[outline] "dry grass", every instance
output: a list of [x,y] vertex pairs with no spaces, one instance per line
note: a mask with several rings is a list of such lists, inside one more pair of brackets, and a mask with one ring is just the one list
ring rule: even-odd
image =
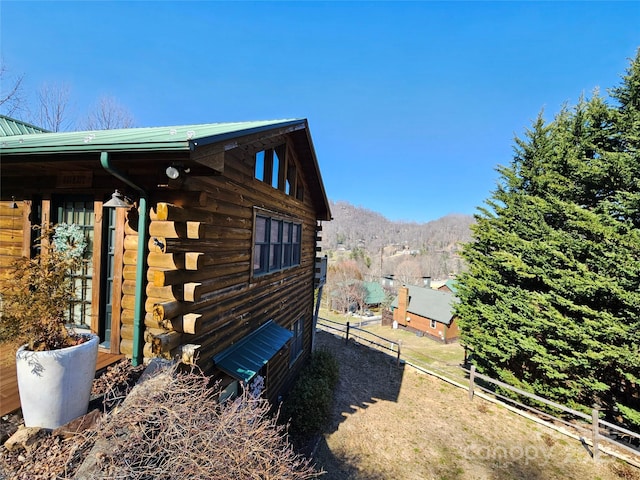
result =
[[344,341],[322,332],[317,337],[319,346],[329,348],[339,360],[341,370],[331,424],[318,448],[317,460],[328,473],[323,478],[328,480],[479,479],[511,479],[528,480],[551,479],[640,479],[640,471],[602,454],[600,463],[595,463],[580,443],[479,398],[469,401],[467,392],[435,378],[417,372],[410,367],[398,368],[391,357],[358,345],[345,345]]
[[458,367],[464,362],[464,349],[458,342],[444,344],[426,337],[419,337],[415,333],[399,328],[395,330],[389,327],[384,327],[378,324],[365,327],[367,331],[400,343],[402,358],[411,363],[428,368],[459,382],[466,383],[466,373]]
[[[359,327],[360,318],[338,314],[321,308],[320,316],[334,322],[345,324],[348,320],[352,327],[358,327],[375,335],[381,336],[394,342],[400,343],[402,358],[408,362],[423,366],[458,381],[465,381],[465,372],[458,367],[464,361],[464,349],[458,342],[444,344],[426,337],[419,337],[414,333],[403,328],[393,329],[387,326],[381,326],[380,322],[369,324]],[[365,333],[352,328],[351,335],[361,336],[365,339],[357,341],[367,344],[370,339],[380,341]],[[338,333],[333,330],[328,330],[332,333]]]

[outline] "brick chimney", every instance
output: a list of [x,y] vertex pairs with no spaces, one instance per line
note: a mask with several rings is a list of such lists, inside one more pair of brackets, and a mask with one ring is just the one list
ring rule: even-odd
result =
[[398,288],[398,308],[394,312],[394,320],[398,322],[397,324],[406,325],[406,321],[407,311],[409,300],[409,287],[403,286]]

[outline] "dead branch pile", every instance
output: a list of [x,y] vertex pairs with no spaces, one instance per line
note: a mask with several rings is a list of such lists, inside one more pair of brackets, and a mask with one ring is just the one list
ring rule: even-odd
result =
[[284,427],[277,425],[274,417],[269,415],[269,402],[244,395],[223,405],[213,401],[215,390],[208,387],[208,378],[198,373],[179,373],[175,367],[165,368],[139,384],[120,402],[128,390],[132,377],[137,375],[128,364],[110,371],[111,384],[98,385],[93,393],[102,393],[114,408],[107,410],[96,425],[79,435],[64,439],[41,431],[36,441],[24,450],[9,451],[0,445],[0,479],[129,479],[178,479],[303,480],[320,476],[308,460],[296,454],[288,442]]
[[117,406],[123,401],[134,386],[144,370],[144,366],[140,365],[134,368],[129,360],[125,359],[109,367],[105,373],[94,380],[91,393],[92,397],[102,398],[102,410],[108,411]]
[[178,373],[174,367],[162,371],[136,387],[118,410],[108,415],[98,428],[99,434],[91,454],[77,473],[77,478],[178,479],[264,479],[293,480],[314,478],[319,475],[305,458],[298,456],[287,442],[285,430],[269,414],[269,404],[264,400],[251,398],[246,394],[235,400],[220,405],[213,400],[215,391],[207,386],[208,378],[196,373]]

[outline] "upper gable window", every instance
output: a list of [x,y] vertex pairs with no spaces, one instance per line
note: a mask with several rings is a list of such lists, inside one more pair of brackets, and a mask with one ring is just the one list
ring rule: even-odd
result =
[[[272,166],[272,171],[271,186],[274,188],[279,188],[280,178],[280,172],[282,168],[282,163],[279,155],[278,154],[278,150],[281,150],[281,155],[284,149],[274,149],[272,155],[273,159]],[[283,159],[284,159],[284,155],[282,155]]]
[[265,165],[265,151],[258,151],[255,156],[255,178],[261,181],[264,181]]
[[259,151],[255,155],[255,168],[254,175],[257,180],[264,182],[292,197],[303,202],[304,196],[304,189],[294,161],[291,155],[288,154],[287,146],[283,144],[276,147]]

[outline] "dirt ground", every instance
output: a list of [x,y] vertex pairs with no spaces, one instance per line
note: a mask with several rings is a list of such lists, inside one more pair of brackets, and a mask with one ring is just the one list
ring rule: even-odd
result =
[[470,401],[466,391],[406,366],[397,367],[392,357],[360,345],[350,343],[321,331],[317,336],[317,347],[330,349],[340,362],[340,378],[335,397],[331,423],[317,448],[315,461],[327,471],[324,480],[363,480],[494,479],[498,480],[587,479],[613,480],[618,479],[640,479],[640,470],[601,453],[600,462],[595,462],[586,448],[579,442],[479,398]]
[[[602,453],[600,462],[593,462],[589,452],[578,441],[536,424],[503,408],[478,398],[470,402],[467,391],[405,366],[397,366],[395,358],[361,345],[350,343],[320,331],[316,336],[318,348],[329,348],[340,362],[340,379],[336,392],[331,421],[316,450],[314,461],[328,473],[319,478],[326,480],[416,480],[445,479],[458,480],[482,479],[552,480],[559,479],[640,480],[640,470]],[[51,471],[58,463],[60,472],[70,457],[68,442],[54,440],[45,448],[38,448],[40,455],[30,461],[18,460],[18,456],[0,452],[0,478],[55,478],[42,474],[43,470]],[[94,385],[98,390],[110,390],[128,375],[124,369],[115,371]],[[16,423],[7,418],[2,423]],[[20,474],[13,469],[19,466]]]

